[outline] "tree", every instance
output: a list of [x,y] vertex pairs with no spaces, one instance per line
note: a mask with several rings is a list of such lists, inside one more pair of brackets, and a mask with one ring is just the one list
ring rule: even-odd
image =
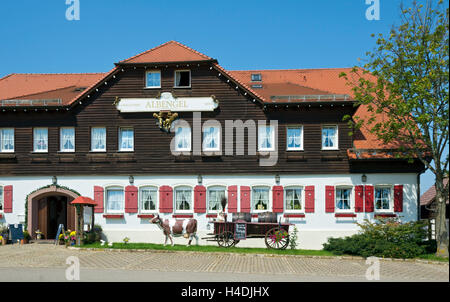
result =
[[448,175],[449,159],[448,152],[449,128],[449,11],[442,0],[438,1],[427,0],[425,6],[414,1],[409,9],[401,6],[401,24],[392,26],[389,36],[378,35],[375,50],[366,53],[368,62],[362,67],[354,67],[348,76],[343,72],[340,76],[346,79],[351,86],[358,105],[366,106],[369,115],[363,118],[356,116],[347,119],[356,128],[365,127],[386,145],[396,145],[399,151],[395,154],[413,160],[419,160],[435,175],[436,197],[436,222],[437,256],[448,257],[449,240],[446,222],[446,204],[449,194],[448,184],[444,187],[444,178]]

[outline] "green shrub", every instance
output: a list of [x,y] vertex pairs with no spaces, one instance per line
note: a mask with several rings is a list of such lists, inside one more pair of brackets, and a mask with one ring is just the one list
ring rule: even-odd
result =
[[100,242],[102,232],[102,228],[101,226],[96,224],[92,229],[92,230],[88,232],[84,232],[84,243],[87,244],[96,242]]
[[392,258],[413,258],[425,253],[429,250],[433,248],[433,244],[425,241],[426,235],[426,231],[422,222],[415,222],[401,223],[395,219],[380,219],[375,222],[365,220],[363,224],[358,224],[362,230],[356,235],[343,238],[329,238],[327,243],[323,244],[324,250],[329,251],[340,255],[345,254],[366,257],[374,256]]

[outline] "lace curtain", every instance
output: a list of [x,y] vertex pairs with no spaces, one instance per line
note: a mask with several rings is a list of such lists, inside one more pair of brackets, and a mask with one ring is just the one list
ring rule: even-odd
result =
[[209,210],[214,211],[218,211],[222,210],[221,200],[225,197],[225,190],[223,189],[213,189],[209,191],[208,202],[209,206]]
[[191,189],[176,189],[176,210],[190,210],[191,208],[191,197],[192,193]]
[[120,150],[133,150],[134,144],[134,140],[133,129],[121,129],[120,132]]
[[273,128],[269,126],[259,127],[259,143],[260,149],[271,149],[273,146]]
[[61,150],[64,151],[73,150],[75,149],[74,144],[75,143],[74,130],[73,128],[65,128],[61,129]]
[[120,190],[116,189],[114,190],[107,190],[107,211],[111,211],[115,212],[122,211],[123,209],[123,202],[124,194],[123,190]]
[[38,129],[34,129],[34,150],[37,151],[46,151],[48,148],[48,130],[45,128],[36,128]]
[[106,150],[106,129],[104,128],[92,128],[92,150]]
[[218,148],[218,144],[219,138],[218,139],[219,132],[219,128],[214,127],[210,127],[206,129],[205,129],[203,133],[204,135],[204,149],[216,149]]
[[253,190],[253,209],[256,210],[266,210],[268,209],[269,201],[269,189],[261,188],[256,188],[254,189]]
[[336,194],[337,208],[340,209],[350,209],[350,190],[348,189],[338,189],[336,190]]
[[156,210],[156,197],[157,193],[155,189],[147,188],[145,188],[141,190],[141,194],[140,198],[141,202],[141,209],[144,210]]
[[326,147],[335,147],[336,143],[336,128],[334,127],[324,127],[322,130],[323,142],[323,146]]
[[301,148],[301,128],[292,128],[288,129],[288,147],[291,148]]
[[14,129],[1,129],[0,132],[0,151],[13,151],[14,149]]
[[190,150],[191,132],[190,128],[186,127],[178,127],[177,129],[176,127],[175,141],[176,145],[176,149],[181,150]]

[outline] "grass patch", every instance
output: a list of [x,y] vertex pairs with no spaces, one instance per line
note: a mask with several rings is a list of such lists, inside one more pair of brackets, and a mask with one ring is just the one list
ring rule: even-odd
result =
[[226,248],[222,248],[218,246],[200,246],[193,245],[189,247],[183,245],[165,246],[161,244],[141,243],[113,243],[113,247],[103,246],[99,243],[93,243],[91,244],[86,244],[81,246],[81,248],[98,248],[103,249],[107,248],[118,249],[141,249],[156,250],[179,251],[211,252],[243,253],[258,254],[268,254],[291,255],[327,256],[336,256],[332,252],[320,250],[303,250],[297,249],[293,250],[289,249],[283,250],[278,250],[263,248],[242,248],[236,247]]
[[434,254],[423,254],[425,255],[421,255],[417,258],[433,261],[448,262],[449,262],[449,258],[444,258],[438,257]]

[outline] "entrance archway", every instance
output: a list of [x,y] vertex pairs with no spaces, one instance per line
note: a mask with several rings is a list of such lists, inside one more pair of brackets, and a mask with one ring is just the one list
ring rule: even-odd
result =
[[31,236],[36,239],[36,231],[39,230],[42,234],[44,239],[55,239],[57,230],[59,224],[63,224],[65,229],[75,230],[76,222],[76,216],[75,207],[69,203],[79,196],[79,195],[71,191],[55,186],[51,186],[34,192],[28,196],[28,224],[27,226]]

